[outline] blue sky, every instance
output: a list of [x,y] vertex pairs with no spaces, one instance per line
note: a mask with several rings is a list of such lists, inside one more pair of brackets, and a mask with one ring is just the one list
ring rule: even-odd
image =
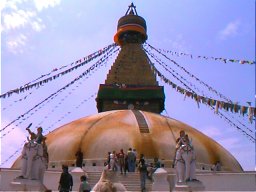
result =
[[[55,68],[59,68],[90,54],[112,43],[119,17],[124,15],[131,1],[104,0],[73,1],[53,0],[12,0],[10,1],[1,1],[1,93],[17,88],[49,72]],[[163,0],[159,1],[133,1],[136,6],[138,14],[147,21],[148,33],[148,38],[147,42],[157,48],[186,53],[198,56],[220,57],[229,59],[250,60],[255,60],[255,0],[185,0],[179,1]],[[10,126],[7,130],[11,130],[9,134],[1,140],[1,157],[3,161],[15,152],[26,138],[27,134],[24,130],[29,123],[33,122],[32,130],[39,124],[45,128],[63,116],[63,112],[72,111],[71,114],[54,124],[55,128],[81,117],[97,113],[94,97],[100,83],[104,83],[109,69],[115,58],[114,56],[110,62],[81,82],[77,88],[66,93],[62,93],[52,102],[47,103],[43,108],[17,126]],[[189,124],[215,140],[227,149],[231,154],[235,156],[245,170],[253,170],[255,166],[255,144],[251,142],[240,132],[211,111],[208,107],[201,104],[199,108],[194,100],[185,98],[159,79],[159,85],[164,85],[166,97],[165,106],[166,110],[163,114]],[[255,107],[255,65],[251,65],[202,59],[171,55],[168,56],[202,80],[238,104],[247,106],[248,100]],[[29,92],[1,100],[2,109],[1,120],[3,127],[61,87],[79,74],[83,70],[79,68],[76,72],[67,75],[60,80],[45,84],[42,88],[33,90],[27,99],[21,102],[15,102],[29,93]],[[255,132],[255,124],[248,123],[248,118],[232,113],[228,115],[236,122],[241,122]],[[2,166],[9,167],[19,154],[19,153]],[[85,98],[91,98],[77,109],[76,106]],[[66,98],[66,95],[72,95],[59,105],[61,98]],[[219,99],[209,92],[207,96]],[[169,79],[175,82],[171,75],[166,75]],[[48,133],[51,129],[44,131]]]

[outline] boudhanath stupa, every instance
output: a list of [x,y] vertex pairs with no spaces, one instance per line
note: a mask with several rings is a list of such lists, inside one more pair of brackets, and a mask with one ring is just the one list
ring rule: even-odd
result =
[[[183,130],[193,139],[193,144],[196,155],[196,174],[197,178],[204,186],[203,190],[208,191],[251,191],[256,190],[255,176],[255,172],[245,172],[234,156],[222,146],[211,138],[191,126],[173,118],[162,115],[161,114],[165,107],[165,94],[164,87],[159,85],[153,68],[143,46],[148,37],[147,32],[147,27],[145,19],[137,14],[136,7],[131,3],[125,15],[120,18],[117,25],[117,31],[114,37],[114,41],[121,49],[106,77],[105,83],[99,85],[96,101],[97,105],[98,113],[75,120],[55,129],[46,135],[49,158],[49,164],[44,177],[43,183],[46,188],[54,191],[58,189],[56,184],[59,180],[62,165],[68,165],[71,173],[74,179],[74,185],[73,190],[78,190],[79,184],[79,176],[85,173],[88,175],[88,179],[92,186],[98,181],[106,161],[106,154],[110,151],[124,149],[126,152],[130,147],[136,149],[137,154],[144,154],[146,158],[150,161],[157,157],[161,160],[163,173],[166,173],[166,187],[169,191],[178,190],[175,186],[176,180],[176,171],[172,166],[175,155],[176,140],[179,136],[180,131]],[[0,190],[4,191],[13,189],[13,180],[20,174],[21,164],[21,156],[14,163],[11,168],[1,169],[1,185]],[[138,178],[138,173],[131,173],[130,178],[128,173],[127,179],[120,175],[116,176],[119,180],[130,191],[136,191],[140,189],[138,183],[133,178]],[[80,148],[84,155],[82,170],[75,167],[75,154]],[[155,191],[159,183],[153,181],[148,181],[147,186],[147,191]],[[212,166],[217,161],[221,162],[221,171],[217,172],[212,172]],[[185,191],[189,188],[181,188]]]

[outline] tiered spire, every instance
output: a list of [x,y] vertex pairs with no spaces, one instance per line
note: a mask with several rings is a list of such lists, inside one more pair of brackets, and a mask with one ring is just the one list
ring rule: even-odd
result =
[[154,73],[149,63],[149,58],[142,48],[142,44],[147,40],[146,28],[146,21],[141,17],[137,15],[136,7],[132,3],[129,7],[125,15],[118,20],[117,32],[114,37],[114,41],[121,46],[121,50],[117,58],[109,71],[105,84],[101,84],[99,90],[97,100],[97,106],[99,112],[111,110],[124,109],[135,109],[153,112],[157,113],[161,113],[164,108],[164,99],[165,99],[163,87],[159,86]]
[[[130,43],[144,43],[147,39],[147,29],[146,22],[143,17],[138,16],[136,9],[136,8],[132,3],[129,7],[125,15],[119,19],[117,28],[117,32],[114,37],[114,41],[118,44],[122,46],[123,44]],[[135,15],[134,13],[135,11]]]

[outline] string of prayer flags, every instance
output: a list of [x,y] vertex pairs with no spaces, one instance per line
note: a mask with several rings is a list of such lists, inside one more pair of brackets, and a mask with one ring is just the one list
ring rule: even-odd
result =
[[[6,163],[10,161],[19,151],[20,154],[21,149],[22,151],[23,146],[26,141],[26,139],[22,144],[20,148],[15,151],[15,152],[6,159],[3,162],[2,160],[1,166],[2,166]],[[57,121],[53,123],[48,127],[44,129],[46,131],[54,127],[54,125],[60,122],[66,117],[72,113],[70,112],[68,112],[65,114],[59,119]],[[76,108],[76,109],[80,107],[83,104],[93,98],[96,98],[94,97],[98,94],[96,93],[93,94],[86,99],[83,100]],[[34,126],[36,127],[40,126],[42,123],[41,121],[38,125],[38,126]]]
[[42,75],[38,78],[30,82],[25,84],[24,86],[20,86],[20,87],[9,91],[5,93],[0,95],[0,98],[6,98],[12,96],[12,94],[16,93],[17,94],[22,93],[36,87],[37,88],[48,82],[56,79],[71,72],[76,69],[88,63],[94,59],[100,56],[105,53],[110,49],[116,47],[116,44],[112,44],[100,50],[91,54],[88,56],[78,60],[70,64],[71,67],[75,62],[76,65],[66,70],[47,78],[40,81],[37,81],[40,79],[44,77],[48,76],[54,72],[67,67],[69,65],[63,66],[60,68],[59,69],[55,68],[49,73]]
[[199,79],[199,78],[192,74],[187,70],[183,67],[181,66],[175,61],[171,59],[164,54],[162,53],[158,50],[152,46],[148,44],[147,45],[153,50],[154,50],[163,56],[174,64],[182,70],[191,77],[195,79],[201,84],[207,87],[208,89],[209,90],[213,92],[219,96],[219,97],[224,99],[225,100],[229,102],[233,102],[231,100],[222,94],[220,93],[212,87],[206,83]]
[[22,118],[26,115],[27,115],[33,110],[39,107],[39,110],[42,104],[48,101],[59,94],[61,92],[66,89],[72,85],[77,81],[83,77],[88,74],[90,74],[90,72],[100,66],[102,66],[102,63],[106,60],[112,55],[121,49],[119,48],[115,50],[116,47],[114,47],[111,49],[104,55],[94,64],[88,69],[84,72],[69,83],[52,94],[45,99],[43,100],[39,103],[23,114],[19,116],[14,120],[12,121],[4,127],[0,129],[0,132],[4,131],[7,128],[15,122]]
[[199,107],[199,103],[207,104],[207,105],[215,107],[215,110],[217,114],[220,109],[234,113],[239,113],[244,116],[246,114],[248,115],[249,119],[249,120],[252,124],[253,118],[254,117],[256,117],[256,108],[251,106],[246,106],[238,105],[237,103],[233,102],[230,103],[209,98],[199,95],[193,92],[187,90],[177,85],[168,79],[157,70],[154,65],[152,65],[153,69],[155,72],[164,82],[169,84],[170,85],[178,92],[185,95],[185,99],[187,97],[189,97],[195,100]]
[[[256,117],[256,108],[249,106],[249,107],[237,105],[237,104],[228,103],[201,96],[191,92],[177,85],[168,79],[158,71],[155,67],[153,63],[151,63],[153,69],[156,74],[166,83],[170,85],[178,92],[186,96],[184,97],[188,97],[187,96],[193,99],[197,102],[199,108],[199,103],[201,103],[205,104],[211,108],[212,109],[216,111],[216,105],[218,104],[218,108],[217,110],[222,109],[226,109],[224,110],[239,113],[248,114],[249,120],[253,120],[252,116]],[[232,126],[239,130],[254,143],[255,143],[255,138],[251,135],[238,126],[222,113],[219,110],[218,113],[214,112],[226,121]],[[252,130],[242,124],[248,131],[252,133]],[[240,110],[243,109],[243,111]]]
[[24,141],[20,147],[19,149],[18,149],[11,155],[5,160],[1,162],[0,166],[2,166],[9,161],[14,157],[15,157],[16,154],[18,154],[18,151],[20,155],[20,152],[22,149],[24,145],[27,141],[25,139]]
[[[146,53],[150,56],[158,63],[174,76],[174,77],[182,83],[182,85],[189,89],[189,90],[184,89],[172,82],[161,74],[155,67],[154,63],[150,63],[152,66],[154,71],[164,82],[169,84],[170,85],[180,93],[185,95],[184,100],[187,96],[190,97],[196,101],[199,108],[199,104],[202,103],[215,107],[215,113],[218,114],[219,109],[223,109],[230,112],[239,113],[243,115],[247,114],[249,118],[249,120],[252,124],[253,118],[254,117],[256,117],[256,113],[255,108],[249,106],[249,108],[245,106],[241,106],[227,98],[221,94],[217,94],[221,97],[224,97],[226,101],[221,101],[208,98],[195,93],[195,91],[194,91],[183,82],[175,75],[164,66],[168,66],[165,64],[153,54],[151,53],[146,49],[144,49]],[[213,89],[215,93],[219,93],[217,91]],[[180,77],[184,80],[188,81],[182,77]],[[208,85],[209,90],[211,90]],[[175,61],[174,62],[179,66]],[[152,49],[156,49],[154,48],[152,47]]]
[[211,59],[217,61],[221,61],[225,63],[229,62],[243,64],[249,64],[251,65],[256,64],[256,61],[243,60],[233,59],[228,59],[220,57],[215,57],[199,56],[195,56],[191,54],[180,52],[173,51],[169,50],[162,49],[158,49],[160,52],[169,53],[173,55],[180,56],[187,56],[191,58],[191,59],[195,58],[204,59],[206,60]]

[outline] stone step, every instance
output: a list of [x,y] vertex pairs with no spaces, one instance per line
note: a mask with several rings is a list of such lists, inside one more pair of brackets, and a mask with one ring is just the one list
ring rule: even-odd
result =
[[[133,172],[135,173],[128,173],[125,175],[117,174],[117,180],[125,186],[128,191],[140,191],[140,176],[138,172]],[[88,176],[88,181],[92,187],[98,182],[101,176],[101,172],[87,172]],[[146,187],[147,191],[150,191],[152,187],[152,183],[150,180],[146,180]]]
[[139,128],[141,133],[149,133],[149,131],[147,123],[143,115],[140,111],[136,110],[132,110],[136,118]]

